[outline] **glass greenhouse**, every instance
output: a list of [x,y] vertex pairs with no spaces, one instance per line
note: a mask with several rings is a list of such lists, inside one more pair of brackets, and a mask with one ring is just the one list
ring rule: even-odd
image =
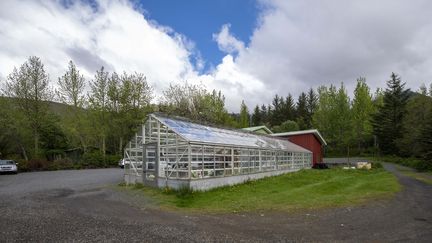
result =
[[225,129],[196,124],[180,118],[174,118],[159,114],[150,114],[145,122],[128,144],[125,150],[126,163],[124,173],[126,183],[143,183],[151,186],[176,188],[187,187],[197,190],[206,190],[215,187],[240,183],[245,181],[299,170],[305,168],[310,168],[312,164],[312,152],[288,141],[272,137],[250,133],[246,131]]

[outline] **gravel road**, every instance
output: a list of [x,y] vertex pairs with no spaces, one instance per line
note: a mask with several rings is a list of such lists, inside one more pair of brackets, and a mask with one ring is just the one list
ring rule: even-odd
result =
[[16,175],[0,175],[0,242],[26,241],[39,242],[92,242],[109,241],[132,242],[136,241],[147,242],[173,241],[177,242],[228,241],[348,241],[356,242],[363,241],[377,241],[381,242],[394,241],[432,242],[432,186],[402,175],[390,164],[385,164],[386,168],[395,173],[405,189],[391,201],[379,201],[358,207],[308,211],[291,214],[281,213],[259,213],[219,215],[191,214],[163,211],[147,205],[145,198],[137,197],[132,194],[113,189],[113,186],[122,181],[122,171],[118,169],[105,169],[24,173]]

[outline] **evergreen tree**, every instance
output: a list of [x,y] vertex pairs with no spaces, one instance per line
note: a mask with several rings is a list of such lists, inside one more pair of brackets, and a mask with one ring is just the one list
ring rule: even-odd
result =
[[402,83],[400,78],[396,74],[392,73],[391,78],[387,83],[387,87],[384,93],[383,102],[383,106],[379,107],[378,111],[373,118],[373,126],[374,134],[377,136],[379,147],[384,154],[399,154],[397,146],[397,141],[402,138],[403,132],[403,120],[406,110],[406,106],[408,98],[409,90],[404,88],[405,83]]
[[269,122],[269,117],[268,110],[265,104],[262,104],[260,110],[260,114],[262,123],[260,124],[268,124]]
[[240,110],[239,127],[242,128],[249,127],[249,112],[247,107],[244,102],[244,100],[243,99],[241,105]]
[[273,97],[272,106],[273,107],[272,111],[270,123],[273,125],[278,125],[282,123],[283,121],[283,112],[284,102],[283,98],[276,94],[274,98]]
[[291,94],[287,94],[289,95],[285,98],[285,100],[283,108],[283,120],[285,121],[290,120],[294,121],[296,117],[295,114],[295,102]]
[[401,155],[408,156],[422,157],[426,149],[424,148],[423,137],[425,136],[424,132],[431,121],[428,117],[432,117],[429,113],[432,113],[432,98],[428,96],[427,97],[427,93],[424,89],[420,89],[419,93],[414,94],[408,101],[407,104],[406,114],[403,119],[403,131],[402,138],[396,143],[401,152]]
[[307,123],[308,115],[307,99],[307,95],[303,92],[302,92],[299,97],[297,102],[296,111],[296,115],[297,117],[296,122],[298,123],[300,130],[303,130],[309,128]]
[[317,100],[317,95],[311,87],[310,89],[307,96],[307,115],[305,123],[307,128],[312,128],[312,118],[317,106],[318,98]]
[[256,105],[256,108],[255,106],[254,111],[252,117],[252,125],[255,126],[260,126],[258,125],[262,124],[262,120],[261,113],[260,109],[258,105]]
[[432,170],[432,108],[430,108],[426,118],[427,122],[423,128],[422,130],[421,143],[421,148],[422,156],[424,160],[424,164],[418,169],[425,170]]

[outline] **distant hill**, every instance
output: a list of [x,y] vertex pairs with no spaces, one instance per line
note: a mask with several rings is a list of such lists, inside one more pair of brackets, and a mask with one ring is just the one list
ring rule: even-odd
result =
[[[52,101],[49,101],[45,103],[48,103],[49,110],[53,113],[61,117],[63,117],[67,115],[69,111],[68,108],[70,108],[70,105],[65,104]],[[15,98],[0,96],[0,100],[3,100],[7,102],[11,102],[9,104],[13,103],[13,101]]]

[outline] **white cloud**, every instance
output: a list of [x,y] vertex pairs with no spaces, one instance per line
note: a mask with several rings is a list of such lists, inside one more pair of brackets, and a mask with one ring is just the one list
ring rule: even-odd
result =
[[144,12],[126,0],[99,1],[96,8],[80,1],[66,7],[55,1],[6,0],[0,2],[0,80],[5,78],[12,70],[22,64],[30,55],[40,56],[53,81],[65,71],[68,62],[71,58],[87,77],[91,78],[97,69],[102,65],[111,71],[143,72],[159,94],[171,82],[180,82],[187,80],[193,83],[201,82],[210,89],[222,90],[226,97],[226,103],[230,111],[238,111],[241,100],[245,100],[251,110],[255,104],[269,103],[275,93],[286,96],[289,92],[295,95],[312,87],[331,82],[338,84],[343,81],[351,91],[358,76],[365,76],[372,87],[383,87],[391,72],[398,72],[411,88],[417,89],[422,82],[430,83],[432,75],[432,24],[429,18],[432,2],[427,0],[415,0],[408,2],[403,0],[357,1],[330,0],[326,1],[282,0],[263,0],[259,2],[261,9],[257,27],[246,44],[230,32],[230,24],[223,25],[213,37],[218,47],[227,54],[215,68],[202,75],[197,75],[204,65],[205,58],[195,49],[193,41],[167,26],[161,26],[154,21],[146,18]]
[[223,94],[225,95],[227,108],[231,111],[239,111],[241,102],[243,99],[249,105],[251,110],[254,105],[258,104],[272,95],[266,87],[266,85],[260,80],[240,68],[235,62],[233,57],[229,54],[223,58],[222,63],[217,66],[210,74],[200,76],[190,80],[194,83],[201,83],[210,89],[222,90]]
[[229,30],[230,30],[230,24],[226,24],[224,25],[223,25],[219,33],[215,34],[213,34],[213,38],[217,43],[220,50],[227,53],[231,54],[240,52],[244,50],[244,43],[232,35]]
[[415,0],[408,2],[402,0],[366,1],[345,1],[331,0],[327,1],[279,0],[261,1],[263,9],[258,26],[255,30],[249,44],[236,58],[236,64],[241,68],[281,94],[285,95],[290,92],[296,95],[310,87],[314,87],[331,82],[338,84],[344,81],[349,90],[353,89],[356,78],[363,75],[373,87],[384,87],[392,71],[400,74],[409,87],[417,89],[422,81],[430,82],[432,75],[432,69],[428,68],[432,61],[432,23],[429,19],[432,2],[425,0]]
[[132,4],[126,1],[99,1],[97,9],[92,9],[89,5],[77,2],[67,8],[54,1],[1,1],[0,6],[0,42],[2,46],[0,50],[0,75],[5,76],[12,71],[13,67],[21,65],[30,55],[40,56],[53,81],[64,72],[67,67],[67,63],[71,58],[87,77],[92,77],[96,70],[103,65],[107,70],[120,72],[125,71],[130,72],[135,71],[144,73],[152,84],[159,90],[165,87],[169,82],[182,80],[186,76],[194,74],[195,70],[189,59],[193,50],[193,43],[184,36],[174,32],[168,28],[158,25],[145,19],[141,12],[137,11]]

